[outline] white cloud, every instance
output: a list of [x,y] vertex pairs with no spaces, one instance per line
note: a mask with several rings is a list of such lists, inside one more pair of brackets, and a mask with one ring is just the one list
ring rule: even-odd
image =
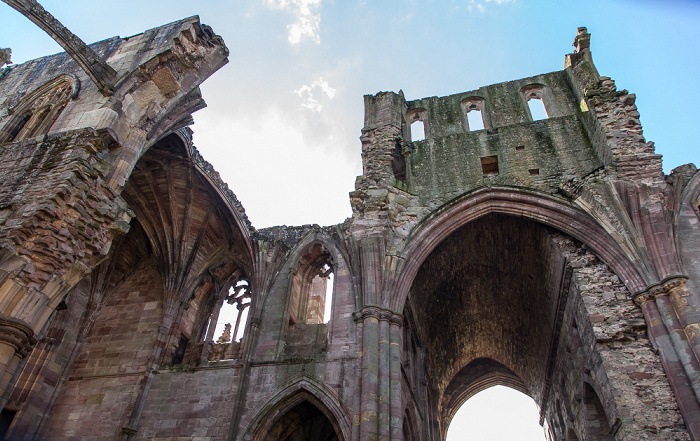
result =
[[270,7],[290,12],[294,15],[295,21],[287,26],[289,43],[293,45],[299,44],[305,37],[319,45],[320,37],[319,33],[321,18],[319,11],[321,0],[265,0]]
[[302,100],[301,107],[308,109],[314,112],[320,112],[322,109],[322,105],[319,100],[315,97],[314,92],[318,89],[328,97],[328,99],[333,99],[336,94],[336,89],[330,86],[328,82],[321,77],[318,78],[309,85],[303,85],[298,89],[294,90],[293,93],[297,94]]
[[467,7],[466,5],[468,11],[471,12],[475,10],[479,12],[485,12],[486,4],[491,3],[495,3],[499,5],[506,3],[512,3],[516,0],[468,0]]

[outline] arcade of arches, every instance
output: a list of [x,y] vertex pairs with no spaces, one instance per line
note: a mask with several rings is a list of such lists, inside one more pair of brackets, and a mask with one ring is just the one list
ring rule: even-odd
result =
[[[360,138],[363,171],[349,197],[353,216],[339,225],[254,228],[241,203],[192,143],[191,114],[205,105],[198,86],[228,61],[228,49],[214,31],[193,16],[128,38],[113,37],[87,47],[36,3],[6,0],[58,39],[68,52],[4,69],[0,75],[0,339],[0,434],[11,440],[326,441],[440,441],[461,404],[489,386],[504,385],[525,393],[537,403],[548,440],[700,440],[700,174],[692,163],[664,175],[653,145],[644,139],[634,96],[597,72],[589,49],[590,34],[580,27],[563,70],[444,96],[407,101],[402,92],[365,95],[365,119]],[[533,117],[527,103],[533,98],[543,102],[547,118]],[[412,140],[410,122],[421,121],[425,138]],[[469,111],[480,113],[483,126],[469,121]],[[222,312],[225,304],[238,310],[230,320]],[[214,336],[216,325],[224,325],[224,336]]]

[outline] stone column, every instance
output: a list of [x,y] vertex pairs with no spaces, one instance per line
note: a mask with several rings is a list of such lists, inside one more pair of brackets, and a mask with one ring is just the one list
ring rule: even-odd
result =
[[379,430],[379,441],[389,441],[390,437],[389,425],[390,421],[390,351],[389,321],[390,311],[381,311],[379,318],[379,392],[378,400],[379,404],[378,424]]
[[379,405],[378,401],[379,353],[379,308],[373,307],[366,307],[355,314],[355,321],[362,325],[362,358],[361,365],[360,436],[360,440],[378,441],[378,419]]
[[355,313],[355,321],[361,324],[363,345],[362,360],[360,418],[360,440],[369,440],[386,441],[402,439],[403,404],[401,394],[401,366],[400,361],[403,317],[389,310],[374,306],[368,306]]
[[700,307],[699,300],[687,287],[687,279],[683,278],[676,278],[667,282],[667,290],[668,296],[681,324],[696,361],[700,361]]
[[[700,439],[700,405],[682,360],[678,355],[676,348],[669,333],[668,324],[673,322],[671,317],[664,318],[659,306],[660,302],[662,306],[667,307],[664,296],[660,299],[653,294],[648,292],[636,297],[635,301],[641,308],[647,324],[649,337],[653,345],[657,350],[671,387],[676,397],[680,410],[692,439],[696,440]],[[667,309],[664,314],[670,314]]]
[[403,427],[404,405],[402,395],[401,352],[403,344],[403,335],[402,331],[403,323],[403,316],[396,314],[392,314],[389,318],[390,330],[390,435],[392,441],[403,440]]
[[29,353],[36,342],[33,331],[28,325],[20,320],[1,316],[0,318],[0,397],[4,394],[10,384],[11,380],[16,369],[22,359]]

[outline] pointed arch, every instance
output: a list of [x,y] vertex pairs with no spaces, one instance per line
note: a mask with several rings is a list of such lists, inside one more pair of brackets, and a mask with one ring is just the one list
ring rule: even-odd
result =
[[400,254],[402,264],[394,286],[386,284],[385,296],[392,295],[388,300],[392,310],[401,311],[404,307],[412,283],[423,262],[438,245],[449,235],[465,225],[490,213],[499,213],[519,217],[524,217],[559,230],[582,242],[613,269],[633,294],[643,291],[652,278],[649,274],[639,272],[642,265],[635,265],[621,247],[611,236],[593,217],[572,205],[552,196],[534,191],[497,187],[483,189],[467,194],[437,210],[414,229]]
[[[334,275],[338,276],[343,273],[345,269],[350,270],[350,261],[349,257],[330,236],[327,232],[317,227],[311,231],[302,238],[295,246],[290,253],[288,261],[291,268],[296,269],[303,265],[305,257],[317,246],[329,257],[331,265]],[[354,310],[359,309],[359,300],[357,297],[354,283],[346,283],[350,288],[349,292],[341,290],[334,289],[334,300],[337,294],[340,295],[351,296],[353,304]],[[334,277],[334,285],[340,284],[338,277]],[[339,276],[341,277],[351,277],[352,271],[347,271],[348,276]],[[332,321],[333,317],[329,320]]]
[[47,133],[69,101],[76,99],[80,89],[80,82],[74,74],[61,74],[45,83],[23,97],[17,105],[9,109],[9,113],[13,115],[0,131],[0,143],[13,142],[41,135]]
[[248,427],[242,439],[246,441],[263,441],[275,424],[291,410],[304,402],[308,402],[321,412],[329,421],[337,435],[338,441],[351,441],[351,426],[350,412],[340,401],[334,391],[321,382],[307,376],[303,376],[292,379],[269,399],[263,400],[263,404],[254,410],[253,415],[255,415]]

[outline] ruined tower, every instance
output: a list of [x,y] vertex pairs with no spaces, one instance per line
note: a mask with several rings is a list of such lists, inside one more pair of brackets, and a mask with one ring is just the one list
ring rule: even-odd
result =
[[[365,96],[365,121],[361,139],[363,171],[350,195],[353,217],[336,226],[253,228],[237,198],[192,145],[189,115],[204,104],[197,85],[228,61],[223,40],[193,16],[128,38],[115,37],[90,46],[70,46],[70,51],[4,69],[0,75],[0,366],[1,427],[10,439],[253,440],[427,441],[444,439],[453,414],[469,397],[493,385],[506,385],[527,394],[537,403],[548,438],[554,440],[696,440],[700,438],[700,299],[700,174],[693,165],[681,166],[666,177],[652,143],[644,139],[634,96],[598,73],[593,63],[586,28],[579,28],[563,70],[442,97],[407,101],[401,92]],[[416,125],[423,125],[424,139],[415,139]],[[322,317],[325,304],[330,302],[330,318]],[[229,319],[223,335],[214,330]],[[535,103],[545,110],[538,118]]]

